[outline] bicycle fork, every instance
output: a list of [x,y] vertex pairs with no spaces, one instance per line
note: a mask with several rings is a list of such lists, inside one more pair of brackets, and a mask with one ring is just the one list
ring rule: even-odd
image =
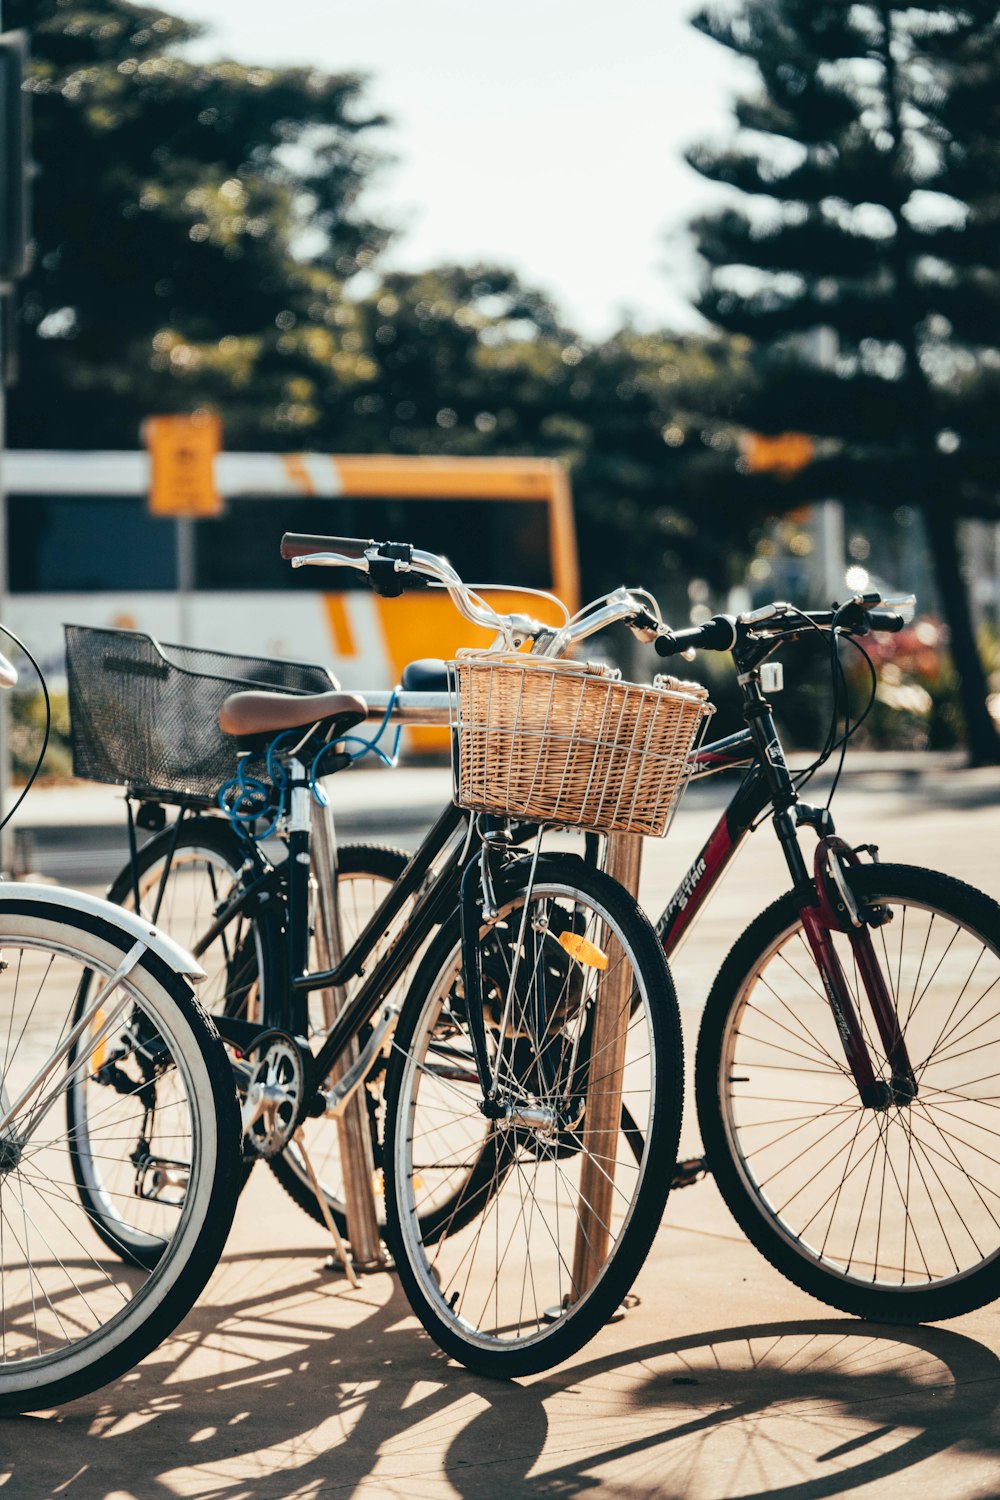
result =
[[[509,851],[501,831],[487,827],[478,859],[468,862],[461,883],[460,907],[463,993],[478,1077],[483,1096],[481,1107],[484,1117],[511,1125],[553,1131],[563,1122],[552,1106],[532,1105],[524,1100],[508,1097],[499,1075],[500,1059],[491,1065],[487,1040],[484,985],[480,945],[481,924],[493,922],[497,916],[495,884]],[[498,1019],[499,1047],[511,1021],[511,1011],[519,979],[519,969],[523,971],[521,982],[529,996],[531,1017],[536,1039],[536,1063],[543,1094],[551,1099],[556,1083],[556,1064],[542,1043],[548,1024],[543,984],[539,972],[542,937],[528,921],[540,842],[536,843],[524,904],[519,916],[514,916],[518,932],[504,930],[498,941],[512,939],[510,972],[503,1002],[503,1013]]]
[[[814,882],[819,904],[803,906],[800,911],[804,932],[817,965],[851,1072],[863,1106],[880,1112],[893,1103],[910,1103],[916,1096],[918,1088],[894,1003],[871,939],[871,929],[890,918],[876,906],[859,904],[851,891],[846,869],[860,865],[857,852],[836,835],[828,835],[818,841],[814,862]],[[889,1068],[891,1080],[877,1079],[853,995],[833,940],[835,932],[847,935],[860,981],[866,993]]]

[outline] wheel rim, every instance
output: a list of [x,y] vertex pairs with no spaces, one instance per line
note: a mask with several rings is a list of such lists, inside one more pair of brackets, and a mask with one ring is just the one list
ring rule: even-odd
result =
[[[467,1344],[485,1349],[520,1349],[542,1340],[581,1309],[604,1273],[632,1218],[654,1126],[655,1068],[644,989],[637,975],[628,1022],[623,1097],[645,1134],[646,1146],[639,1163],[617,1127],[612,1151],[584,1144],[585,1121],[550,1135],[543,1130],[488,1126],[479,1108],[481,1095],[462,1007],[457,953],[444,963],[413,1033],[397,1108],[393,1165],[401,1234],[408,1264],[432,1310]],[[598,1056],[586,1053],[586,1032],[597,971],[571,961],[545,985],[545,1008],[555,1019],[542,1037],[532,1030],[532,1004],[539,987],[534,978],[514,989],[514,1000],[506,1014],[508,1036],[505,1046],[487,995],[489,1044],[503,1092],[527,1106],[544,1110],[572,1094],[573,1049],[583,1077],[589,1068],[595,1092],[603,1086]],[[607,1229],[611,1248],[586,1296],[579,1277],[577,1235],[581,1222],[580,1181],[584,1161],[603,1156],[602,1170],[614,1183]],[[453,1232],[439,1224],[430,1243],[421,1223],[434,1222],[433,1205],[455,1191],[455,1174],[469,1174],[476,1153],[492,1161],[492,1179],[476,1183],[482,1212]],[[552,907],[581,914],[577,893],[565,886],[538,882],[530,908],[550,921]],[[576,919],[576,934],[602,951],[608,948],[608,913],[588,898],[584,922]],[[546,1088],[538,1059],[547,1052],[556,1061],[554,1085]],[[500,909],[514,931],[519,928],[521,903]],[[484,1127],[493,1130],[494,1151],[484,1154]]]
[[[862,1108],[811,953],[797,921],[776,938],[736,998],[723,1033],[719,1074],[722,1120],[731,1159],[754,1208],[793,1252],[818,1270],[859,1287],[913,1294],[964,1280],[1000,1255],[1000,1191],[988,1184],[1000,1145],[1000,955],[974,929],[922,901],[879,894],[868,899],[888,904],[894,919],[870,933],[898,1015],[919,1090],[909,1105],[893,1097],[884,1111]],[[835,934],[835,941],[878,1080],[888,1082],[891,1075],[845,935]]]

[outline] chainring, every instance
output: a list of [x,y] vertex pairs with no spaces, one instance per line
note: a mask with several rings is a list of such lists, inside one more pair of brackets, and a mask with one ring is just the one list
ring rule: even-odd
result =
[[305,1114],[307,1062],[312,1060],[306,1048],[286,1032],[275,1029],[260,1034],[245,1056],[249,1071],[245,1088],[241,1089],[245,1156],[249,1159],[270,1159],[281,1154],[292,1139]]

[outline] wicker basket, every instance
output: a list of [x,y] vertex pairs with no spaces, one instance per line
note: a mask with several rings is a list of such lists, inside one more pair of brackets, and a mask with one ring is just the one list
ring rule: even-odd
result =
[[517,656],[469,656],[449,663],[453,689],[452,725],[454,796],[460,806],[528,820],[604,831],[663,835],[690,775],[688,759],[704,719],[714,711],[704,687],[660,677],[653,687],[621,682],[603,668]]
[[74,776],[95,781],[126,785],[138,795],[198,806],[213,804],[220,786],[234,775],[237,761],[236,742],[218,728],[218,713],[226,696],[251,687],[295,693],[324,692],[336,686],[325,668],[305,663],[160,644],[141,632],[66,625],[65,635]]

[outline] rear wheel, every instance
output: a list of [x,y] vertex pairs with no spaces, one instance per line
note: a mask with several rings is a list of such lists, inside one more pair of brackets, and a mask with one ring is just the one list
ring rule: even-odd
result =
[[[34,1410],[93,1390],[143,1358],[181,1322],[220,1258],[232,1219],[240,1175],[239,1114],[228,1061],[216,1035],[185,984],[148,950],[121,978],[113,979],[136,941],[110,921],[25,898],[0,902],[0,1121],[0,1193],[0,1284],[4,1311],[0,1339],[0,1414]],[[87,1192],[73,1193],[73,1176],[88,1183]],[[71,1093],[84,1107],[66,1106]]]

